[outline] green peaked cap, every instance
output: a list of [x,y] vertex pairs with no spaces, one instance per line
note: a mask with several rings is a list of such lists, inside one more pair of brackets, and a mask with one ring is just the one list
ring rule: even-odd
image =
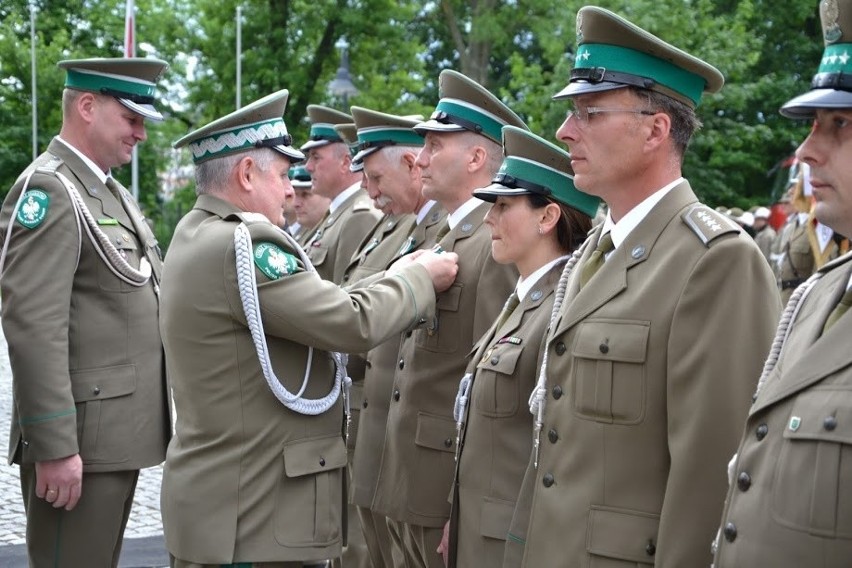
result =
[[93,58],[91,59],[69,60],[60,61],[57,65],[66,71],[65,87],[77,90],[92,92],[113,96],[124,106],[146,118],[159,121],[163,119],[162,114],[154,107],[156,82],[168,67],[166,61],[150,58]]
[[578,11],[576,21],[577,47],[574,66],[567,86],[552,98],[561,99],[588,93],[610,90],[631,86],[660,92],[684,103],[693,108],[697,106],[703,93],[714,93],[720,90],[724,83],[724,77],[718,69],[676,47],[667,43],[611,11],[594,6],[585,6]]
[[501,130],[503,126],[510,125],[529,130],[523,120],[501,101],[486,89],[473,80],[462,74],[453,70],[443,70],[439,77],[439,89],[441,97],[429,120],[416,125],[415,130],[422,135],[429,131],[446,132],[470,131],[485,136],[498,143],[501,143]]
[[817,108],[831,109],[852,108],[852,0],[821,0],[819,7],[825,48],[818,69],[811,82],[811,90],[794,98],[783,105],[780,111],[782,115],[796,119],[812,118]]
[[352,117],[345,113],[326,106],[313,104],[307,106],[307,112],[311,125],[309,137],[309,141],[302,145],[300,149],[305,151],[315,147],[323,146],[334,143],[345,143],[338,132],[335,129],[335,125],[348,124],[354,123]]
[[283,89],[258,100],[210,123],[186,135],[174,143],[174,148],[188,146],[196,164],[215,158],[260,147],[267,147],[286,156],[293,162],[304,160],[304,155],[298,150],[292,147],[292,139],[288,133],[283,117],[289,94],[287,90]]
[[353,106],[351,109],[357,131],[357,144],[358,152],[355,156],[354,161],[361,162],[368,156],[387,146],[396,145],[421,147],[424,143],[424,138],[413,129],[423,120],[419,117],[405,117],[384,113],[361,107]]
[[570,155],[565,151],[531,132],[512,126],[507,126],[502,129],[504,160],[491,185],[474,191],[474,196],[493,203],[500,196],[507,196],[537,194],[567,205],[593,218],[597,211],[600,199],[579,190],[574,186]]

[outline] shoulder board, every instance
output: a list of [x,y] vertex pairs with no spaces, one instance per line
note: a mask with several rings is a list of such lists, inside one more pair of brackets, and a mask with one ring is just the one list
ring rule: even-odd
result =
[[260,213],[250,212],[238,212],[233,215],[248,225],[250,224],[263,223],[271,224],[268,218],[264,215]]
[[36,173],[42,173],[51,174],[55,173],[59,166],[63,165],[63,160],[57,156],[51,155],[50,159],[49,159],[44,163],[39,165],[36,169]]
[[693,207],[683,214],[682,218],[684,222],[707,247],[712,241],[723,235],[733,233],[739,233],[741,230],[734,222],[709,207],[700,204]]
[[361,197],[354,203],[352,211],[357,211],[370,210],[374,209],[372,202],[368,197]]

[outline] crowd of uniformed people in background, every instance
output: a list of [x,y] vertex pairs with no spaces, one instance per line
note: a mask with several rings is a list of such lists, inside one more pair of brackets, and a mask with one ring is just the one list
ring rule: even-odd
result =
[[155,105],[155,86],[167,63],[154,59],[84,59],[59,62],[66,71],[61,132],[15,182],[0,210],[2,318],[13,372],[14,408],[8,461],[19,464],[31,567],[116,567],[140,469],[165,462],[160,505],[171,567],[585,567],[838,567],[852,564],[852,356],[849,351],[852,257],[848,253],[852,224],[852,0],[821,0],[825,51],[810,90],[783,105],[781,114],[813,123],[775,224],[769,207],[711,209],[700,202],[681,170],[703,95],[723,88],[719,70],[607,10],[589,5],[577,12],[575,66],[553,103],[568,113],[557,133],[536,133],[495,95],[461,73],[446,69],[439,77],[440,97],[431,116],[400,116],[353,105],[347,112],[310,104],[310,139],[296,145],[282,117],[290,94],[284,88],[187,134],[173,145],[189,152],[195,167],[197,204],[179,223],[165,258],[133,196],[110,175],[146,137],[145,120],[163,120]]

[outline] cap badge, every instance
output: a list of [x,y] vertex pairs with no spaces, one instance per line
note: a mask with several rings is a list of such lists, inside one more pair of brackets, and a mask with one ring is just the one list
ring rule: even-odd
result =
[[576,38],[577,44],[583,43],[584,39],[582,27],[583,23],[583,17],[582,13],[578,13],[576,20]]
[[838,22],[839,16],[839,9],[837,0],[823,0],[821,7],[823,26],[823,32],[824,38],[827,43],[833,43],[839,40],[842,36],[843,32]]

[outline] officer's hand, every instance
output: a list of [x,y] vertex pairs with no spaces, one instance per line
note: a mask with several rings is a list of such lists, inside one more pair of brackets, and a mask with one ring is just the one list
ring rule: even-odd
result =
[[448,556],[449,552],[448,547],[449,527],[450,521],[448,520],[445,524],[443,528],[442,538],[436,551],[437,553],[441,554],[443,561],[445,567],[448,566]]
[[455,280],[458,270],[458,254],[451,252],[446,252],[438,253],[431,251],[426,251],[415,259],[415,262],[424,266],[428,272],[435,288],[436,292],[441,292],[449,288]]
[[36,496],[45,500],[56,508],[64,508],[69,511],[75,507],[81,497],[82,487],[82,461],[78,453],[65,458],[35,463],[36,477]]

